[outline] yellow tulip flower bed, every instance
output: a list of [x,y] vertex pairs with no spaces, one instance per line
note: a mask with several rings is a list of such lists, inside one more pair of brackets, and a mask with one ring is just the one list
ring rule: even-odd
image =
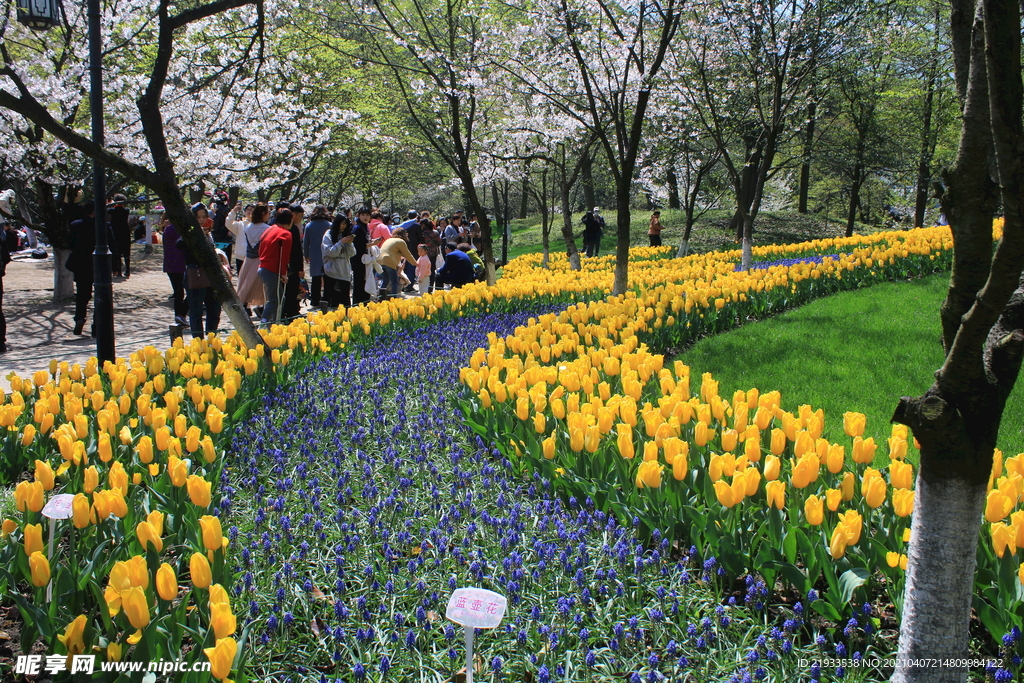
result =
[[[950,234],[947,228],[932,228],[778,248],[781,255],[802,249],[840,252],[837,257],[743,272],[733,269],[739,253],[717,254],[643,264],[634,280],[640,290],[600,301],[572,305],[562,313],[541,316],[506,338],[491,337],[488,348],[478,350],[460,375],[465,388],[464,412],[477,432],[494,441],[525,472],[538,471],[567,496],[591,499],[600,508],[697,549],[735,576],[757,572],[773,587],[778,580],[804,593],[823,582],[829,588],[812,606],[825,617],[839,622],[849,601],[882,589],[899,611],[914,495],[914,467],[906,458],[914,442],[903,426],[895,425],[886,445],[863,438],[865,416],[850,412],[842,417],[848,439],[835,444],[822,438],[825,415],[808,405],[787,411],[778,392],[754,389],[723,398],[709,373],[696,380],[681,362],[669,364],[657,351],[674,348],[694,338],[840,289],[949,267]],[[997,638],[1020,620],[1014,616],[1024,572],[1010,557],[1024,542],[1024,510],[1012,512],[1024,497],[1024,454],[1008,460],[1005,472],[998,453],[986,515],[994,541],[979,552],[979,614]],[[886,465],[871,467],[880,446]]]
[[[755,258],[812,257],[813,262],[735,273],[738,251],[670,259],[671,248],[642,248],[631,251],[629,294],[605,299],[613,280],[611,258],[586,260],[582,271],[571,271],[563,255],[542,270],[531,256],[511,262],[496,287],[478,284],[451,291],[315,315],[264,331],[265,346],[247,350],[236,334],[177,343],[163,351],[148,346],[115,363],[75,365],[55,361],[29,378],[10,377],[12,393],[0,396],[2,464],[15,482],[16,514],[2,522],[0,589],[15,602],[22,616],[22,652],[41,639],[48,653],[141,661],[184,658],[189,665],[210,665],[213,678],[223,680],[245,667],[230,596],[233,579],[225,559],[231,548],[219,521],[224,450],[233,431],[268,390],[319,356],[371,338],[379,328],[538,305],[567,305],[565,314],[545,317],[518,335],[477,353],[463,379],[474,388],[471,415],[491,438],[536,455],[536,465],[564,468],[563,486],[592,486],[597,500],[637,510],[654,527],[670,497],[680,530],[705,515],[701,533],[714,541],[722,559],[741,558],[754,541],[730,541],[754,511],[771,522],[759,530],[782,538],[794,505],[819,489],[827,509],[821,524],[787,534],[777,572],[797,578],[800,557],[812,557],[816,531],[838,528],[828,487],[847,492],[838,474],[816,475],[798,495],[777,489],[789,477],[798,442],[808,473],[820,447],[811,435],[821,417],[805,410],[786,425],[778,400],[752,392],[731,401],[685,396],[688,373],[667,370],[642,342],[663,348],[843,288],[949,268],[950,235],[944,228],[755,249]],[[875,517],[858,498],[848,498],[842,538],[831,545],[857,560],[874,541],[858,538],[862,523],[874,531]],[[764,505],[767,456],[757,460],[754,451],[769,450],[772,429],[787,433],[771,510]],[[60,494],[67,494],[70,518],[50,521],[42,510]],[[710,452],[718,454],[722,475],[710,480]],[[879,486],[870,476],[864,488],[873,501]],[[737,436],[733,451],[722,448],[731,431]],[[708,495],[732,505],[707,507]],[[623,459],[619,447],[647,457]],[[705,441],[698,446],[694,431],[701,423]],[[893,529],[906,527],[906,518],[895,516]],[[900,552],[892,536],[885,552]],[[898,554],[889,575],[898,580]],[[736,422],[744,404],[746,423]],[[756,426],[770,417],[771,429]]]

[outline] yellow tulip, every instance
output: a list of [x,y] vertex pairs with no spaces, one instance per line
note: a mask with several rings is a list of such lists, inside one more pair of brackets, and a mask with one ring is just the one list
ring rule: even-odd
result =
[[993,548],[999,558],[1002,558],[1007,548],[1009,548],[1011,555],[1015,555],[1017,549],[1015,536],[1011,527],[1005,523],[999,522],[991,524],[990,530]]
[[178,595],[178,585],[177,578],[173,569],[168,563],[162,563],[156,573],[155,583],[158,595],[164,600],[171,601]]
[[110,642],[107,647],[106,653],[107,653],[107,661],[120,661],[123,654],[123,647],[121,644],[114,642]]
[[644,442],[644,448],[643,461],[658,461],[659,449],[657,443],[653,441]]
[[200,440],[202,433],[199,427],[195,425],[191,425],[188,429],[185,436],[186,442],[186,449],[189,453],[193,453],[199,449],[200,445]]
[[806,500],[804,506],[804,512],[808,523],[814,526],[820,525],[823,521],[824,505],[823,501],[816,495],[811,495]]
[[859,512],[855,510],[848,510],[840,515],[840,524],[847,535],[847,541],[848,545],[855,545],[859,542],[863,526],[863,520]]
[[583,450],[584,444],[584,433],[582,429],[577,427],[572,427],[569,429],[570,439],[570,449],[577,453]]
[[838,489],[826,489],[826,507],[831,511],[835,512],[842,501],[842,491]]
[[736,448],[738,441],[738,432],[734,429],[727,429],[722,432],[721,439],[722,448],[724,451],[731,452]]
[[892,461],[889,466],[890,474],[890,482],[894,488],[901,489],[910,489],[913,484],[913,467],[910,463],[902,461]]
[[892,495],[892,503],[895,514],[900,517],[905,517],[911,514],[914,506],[915,491],[907,489],[895,489]]
[[185,485],[188,475],[188,470],[184,461],[174,455],[169,455],[167,469],[172,485],[179,487]]
[[201,530],[203,543],[205,548],[210,551],[216,551],[221,549],[224,544],[220,521],[216,516],[205,515],[199,519]]
[[782,510],[785,506],[785,483],[776,479],[766,483],[765,489],[769,508],[775,507],[777,509]]
[[757,438],[746,438],[744,444],[744,454],[750,462],[759,462],[761,455],[760,440]]
[[633,442],[633,438],[632,427],[625,423],[619,423],[616,425],[617,433],[617,446],[620,454],[623,458],[632,459],[635,457],[635,450]]
[[520,420],[525,421],[529,416],[529,410],[530,408],[529,399],[525,397],[519,397],[516,402],[516,415]]
[[844,429],[846,434],[851,437],[862,437],[866,426],[866,417],[863,413],[847,412],[844,415]]
[[38,512],[42,510],[44,503],[44,490],[43,483],[39,481],[30,482],[22,481],[15,488],[14,495],[16,508],[20,511],[25,511]]
[[1008,496],[998,489],[992,489],[987,496],[985,511],[985,517],[988,522],[992,523],[997,522],[1005,518],[1013,508],[1013,502]]
[[216,647],[204,649],[204,652],[211,663],[211,672],[214,678],[222,680],[226,679],[230,674],[237,651],[237,643],[232,637],[216,640]]
[[212,582],[211,569],[208,560],[202,553],[193,553],[190,559],[190,575],[193,586],[197,588],[208,588]]
[[686,452],[680,452],[674,459],[672,463],[673,477],[677,480],[681,481],[686,477],[688,468],[688,456]]
[[886,483],[876,471],[874,476],[865,476],[862,483],[862,493],[868,506],[873,509],[879,507],[884,501],[886,497]]
[[770,454],[765,457],[764,472],[764,476],[766,480],[771,481],[778,479],[781,471],[781,460],[775,455]]
[[127,495],[129,482],[127,473],[120,462],[114,462],[107,474],[107,484],[110,489],[118,489],[122,495]]
[[216,639],[226,638],[234,633],[237,625],[236,617],[232,614],[230,604],[211,602],[210,607],[210,621],[211,625],[214,630]]
[[73,523],[76,528],[82,529],[88,526],[92,520],[92,510],[87,496],[81,493],[77,493],[72,501]]
[[888,443],[890,451],[890,458],[894,460],[899,460],[906,457],[908,444],[906,440],[898,437],[893,437],[888,440]]
[[702,421],[698,421],[694,429],[694,442],[698,447],[702,447],[706,445],[711,437],[711,433],[706,423]]
[[214,584],[210,587],[209,600],[210,604],[219,604],[230,605],[230,599],[226,590],[221,584]]
[[895,552],[886,552],[886,560],[887,564],[890,568],[894,568],[898,566],[900,562],[900,554]]
[[30,424],[25,425],[21,441],[21,445],[24,447],[30,446],[33,441],[37,432],[35,425],[30,423]]
[[899,564],[901,570],[906,571],[908,563],[908,556],[905,554],[901,554]]
[[540,434],[545,433],[546,429],[546,418],[544,414],[540,412],[536,412],[533,419],[534,427],[536,433]]
[[855,463],[860,464],[867,464],[873,461],[877,447],[872,436],[865,440],[859,436],[854,438],[853,452],[852,457]]
[[845,472],[841,485],[842,497],[843,501],[848,502],[853,499],[855,483],[855,478],[852,472]]
[[132,626],[137,629],[143,629],[149,624],[150,618],[149,608],[144,591],[138,587],[132,587],[125,591],[121,595],[121,606]]
[[588,425],[584,432],[584,446],[589,453],[594,453],[599,449],[601,438],[601,434],[597,425]]
[[193,504],[200,507],[208,507],[211,502],[211,483],[198,475],[190,475],[187,480],[187,488],[190,499]]
[[3,520],[2,527],[0,527],[0,538],[5,539],[19,527],[15,520],[7,518]]
[[225,414],[212,404],[206,412],[206,423],[210,432],[214,434],[219,434],[223,429],[223,425]]
[[137,539],[145,551],[151,544],[158,553],[162,551],[163,546],[161,537],[151,523],[147,522],[140,522],[136,527],[136,533]]
[[549,436],[542,441],[542,452],[544,458],[550,460],[554,458],[555,454],[555,440],[554,436]]
[[35,551],[28,557],[32,584],[37,587],[41,587],[47,585],[50,580],[50,566],[47,558],[41,551]]
[[84,641],[84,634],[87,623],[87,619],[85,615],[80,615],[71,622],[66,627],[64,634],[58,634],[57,638],[64,646],[69,655],[81,654],[86,648]]
[[52,467],[46,462],[39,460],[35,460],[35,467],[34,476],[36,481],[41,483],[44,490],[52,490],[55,482],[55,476]]
[[737,503],[732,487],[723,480],[719,480],[714,483],[715,492],[718,500],[724,507],[729,508],[733,507]]
[[24,528],[24,548],[26,556],[30,557],[35,552],[42,551],[44,547],[42,535],[42,524],[27,524]]
[[144,464],[148,464],[152,462],[153,458],[153,442],[151,436],[142,436],[135,448],[140,460]]
[[779,456],[785,451],[787,440],[785,432],[781,429],[776,428],[771,431],[771,438],[770,449],[773,455]]
[[826,457],[826,464],[829,471],[834,474],[839,473],[843,468],[845,456],[845,450],[840,444],[831,444],[828,449]]
[[83,489],[86,494],[92,494],[98,485],[99,481],[99,475],[95,466],[90,466],[84,470],[84,476]]
[[1023,564],[1019,567],[1018,572],[1018,578],[1021,583],[1024,584],[1024,564]]
[[847,543],[847,535],[842,524],[838,524],[833,531],[831,538],[829,547],[832,558],[835,560],[841,559],[845,554]]
[[820,462],[815,454],[809,453],[799,458],[794,465],[792,475],[792,484],[797,488],[804,488],[817,480],[819,474]]
[[636,484],[639,489],[645,486],[649,488],[659,488],[661,485],[663,466],[657,461],[646,460],[640,463],[636,477]]
[[108,462],[112,459],[113,455],[110,438],[110,435],[102,431],[98,436],[97,443],[97,450],[99,457],[102,462]]

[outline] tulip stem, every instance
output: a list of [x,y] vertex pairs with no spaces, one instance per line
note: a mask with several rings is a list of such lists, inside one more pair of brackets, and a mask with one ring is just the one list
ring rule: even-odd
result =
[[[47,559],[53,565],[54,547],[54,539],[56,531],[56,518],[51,517],[49,520],[49,533]],[[46,598],[47,603],[50,603],[52,599],[52,571],[51,573],[51,578],[47,585]]]

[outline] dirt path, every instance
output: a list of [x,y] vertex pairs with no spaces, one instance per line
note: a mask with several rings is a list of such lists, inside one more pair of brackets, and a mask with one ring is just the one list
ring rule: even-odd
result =
[[[4,283],[3,304],[8,326],[7,341],[9,352],[0,356],[0,389],[9,390],[8,375],[13,371],[24,377],[37,370],[48,368],[49,359],[66,360],[71,363],[83,363],[96,353],[95,340],[88,336],[89,324],[85,325],[87,335],[73,336],[74,300],[59,306],[53,303],[53,254],[46,260],[17,259],[8,265]],[[126,355],[151,343],[162,350],[170,344],[169,328],[173,321],[170,284],[162,269],[162,255],[157,246],[154,254],[144,254],[142,245],[133,245],[131,278],[127,279],[114,277],[114,294],[115,343],[118,356]],[[230,328],[230,321],[222,314],[221,327]],[[93,310],[90,302],[89,319]]]

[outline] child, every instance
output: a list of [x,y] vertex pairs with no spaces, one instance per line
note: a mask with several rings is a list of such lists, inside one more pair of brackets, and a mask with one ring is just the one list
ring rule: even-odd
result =
[[418,247],[418,256],[416,268],[416,274],[419,285],[419,292],[421,295],[429,290],[431,267],[430,259],[427,248],[425,244],[420,244]]

